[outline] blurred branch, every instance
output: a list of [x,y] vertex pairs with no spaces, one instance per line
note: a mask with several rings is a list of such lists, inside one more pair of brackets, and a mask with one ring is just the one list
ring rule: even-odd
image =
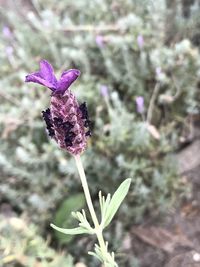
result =
[[17,100],[16,99],[14,100],[12,96],[9,95],[2,92],[0,92],[0,96],[12,104],[16,105],[17,106],[21,106],[21,103]]
[[5,264],[10,263],[16,260],[17,259],[17,255],[13,255],[15,254],[6,256],[2,259],[2,263]]
[[172,80],[176,89],[176,92],[174,96],[173,97],[173,102],[179,97],[181,93],[181,89],[178,85],[174,76],[172,74]]
[[[14,263],[12,262],[17,262],[23,265],[24,266],[28,266],[30,262],[30,258],[24,255],[16,255],[12,254],[14,255],[9,255],[3,258],[2,262],[4,263],[2,264]],[[36,267],[40,267],[40,266],[42,267],[42,263],[41,263],[38,261],[34,259],[34,265],[32,266]]]
[[151,123],[152,118],[153,114],[153,111],[155,103],[156,98],[158,94],[160,88],[160,84],[158,83],[157,82],[153,91],[153,93],[151,97],[149,107],[147,113],[147,121],[150,125]]
[[121,30],[119,27],[119,26],[113,24],[113,25],[96,26],[90,25],[83,25],[73,26],[62,29],[62,31],[69,32],[82,32],[80,31],[87,32],[103,32],[112,31],[117,32]]

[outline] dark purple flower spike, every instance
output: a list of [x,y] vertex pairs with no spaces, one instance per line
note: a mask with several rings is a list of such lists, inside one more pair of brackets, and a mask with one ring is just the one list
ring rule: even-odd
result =
[[59,80],[56,79],[52,66],[45,60],[40,61],[40,71],[30,74],[26,76],[26,82],[32,82],[37,83],[43,85],[47,87],[53,91],[51,98],[50,108],[42,112],[44,121],[45,120],[49,136],[55,139],[58,144],[61,148],[66,150],[70,153],[74,155],[78,155],[84,151],[87,143],[87,136],[92,135],[89,128],[90,124],[86,103],[79,105],[76,98],[72,92],[70,91],[69,86],[77,79],[80,74],[80,70],[73,69],[63,72]]

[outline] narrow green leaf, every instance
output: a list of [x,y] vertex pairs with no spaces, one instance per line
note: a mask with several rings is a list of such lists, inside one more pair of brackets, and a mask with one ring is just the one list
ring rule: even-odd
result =
[[62,228],[58,227],[53,224],[50,224],[51,227],[60,232],[68,235],[72,235],[87,234],[92,234],[89,231],[80,227],[69,229]]
[[104,217],[109,206],[111,198],[111,194],[108,194],[105,201],[104,205],[103,216]]
[[103,226],[104,228],[109,225],[109,224],[116,213],[118,209],[128,192],[130,185],[131,181],[130,177],[123,182],[121,184],[113,195],[104,218],[104,224]]
[[99,200],[101,213],[102,215],[103,210],[103,206],[102,197],[102,193],[103,192],[99,191]]

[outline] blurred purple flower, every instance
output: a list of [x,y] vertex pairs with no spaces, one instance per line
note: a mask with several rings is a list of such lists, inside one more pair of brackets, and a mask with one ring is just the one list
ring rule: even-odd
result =
[[47,19],[46,18],[43,22],[43,25],[48,28],[50,25],[50,21]]
[[160,75],[162,71],[161,67],[157,67],[156,70],[156,75]]
[[156,71],[156,75],[158,79],[161,78],[163,72],[162,71],[161,67],[157,67],[155,73]]
[[101,85],[100,90],[101,95],[105,98],[108,97],[108,87],[105,85]]
[[97,35],[95,39],[97,46],[102,49],[103,47],[104,49],[104,37],[101,35]]
[[139,48],[142,49],[144,45],[144,39],[142,35],[138,35],[137,39],[137,43]]
[[137,96],[135,100],[136,102],[136,109],[138,113],[143,113],[144,111],[144,98],[141,96]]
[[11,56],[12,56],[14,50],[12,46],[7,46],[5,49],[6,54],[8,58]]
[[46,60],[41,60],[40,65],[40,69],[38,72],[32,73],[26,76],[26,82],[32,82],[40,84],[45,86],[52,90],[51,101],[50,108],[42,112],[46,125],[49,136],[55,139],[59,146],[63,149],[74,155],[82,153],[85,149],[87,142],[87,137],[91,135],[90,128],[89,130],[90,122],[86,104],[85,102],[79,105],[76,98],[69,88],[72,83],[77,79],[80,74],[80,71],[76,69],[73,69],[63,72],[59,80],[56,79],[53,68]]
[[5,38],[10,39],[12,37],[12,33],[9,27],[8,26],[4,26],[2,31],[3,35]]

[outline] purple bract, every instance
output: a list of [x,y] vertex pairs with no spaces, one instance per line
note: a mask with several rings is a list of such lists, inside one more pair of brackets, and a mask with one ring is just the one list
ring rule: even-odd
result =
[[76,69],[73,69],[63,72],[59,80],[56,79],[52,66],[45,60],[40,61],[40,71],[30,74],[26,76],[26,82],[32,82],[37,83],[43,85],[47,87],[53,91],[51,98],[50,108],[42,112],[44,121],[45,120],[49,136],[56,140],[56,141],[61,148],[66,150],[70,153],[74,155],[81,154],[85,150],[87,142],[87,137],[91,135],[89,127],[90,125],[90,121],[88,115],[87,107],[85,102],[79,105],[76,98],[69,88],[70,85],[77,79],[80,74],[80,71]]

